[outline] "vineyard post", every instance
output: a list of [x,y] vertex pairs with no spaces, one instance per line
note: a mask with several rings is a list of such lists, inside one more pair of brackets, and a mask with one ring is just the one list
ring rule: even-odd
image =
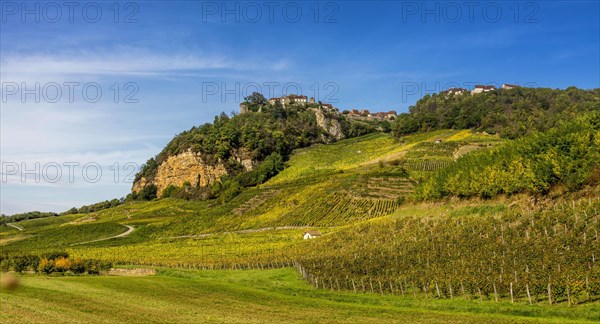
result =
[[413,294],[413,295],[416,300],[416,289],[415,284],[416,283],[412,282]]
[[393,286],[391,280],[389,280],[389,284],[392,296],[393,294],[394,296],[394,291]]
[[569,276],[567,276],[566,289],[568,304],[570,307],[571,305],[570,293],[569,288]]
[[374,290],[372,281],[372,277],[369,277],[369,281],[371,290],[371,293],[374,293]]
[[530,293],[528,284],[526,284],[526,290],[528,297],[529,303],[531,306],[532,302],[532,301]]
[[405,289],[407,289],[406,286],[406,282],[405,280],[403,284],[402,282],[400,283],[399,284],[401,291],[402,296],[404,296]]
[[464,286],[462,280],[461,282],[461,288],[462,294],[465,300],[467,299],[466,296]]
[[363,294],[365,292],[365,288],[362,276],[361,279],[361,283]]
[[437,281],[436,280],[435,284],[438,298],[441,298],[441,296],[439,288]]
[[380,292],[383,296],[383,288],[380,280],[378,280],[380,291]]
[[[498,298],[497,289],[495,283],[496,282],[493,282],[493,286],[494,292],[495,301],[498,302]],[[511,284],[512,286],[512,283]]]
[[354,292],[354,293],[358,293],[357,292],[354,280],[352,279],[354,278],[351,279]]
[[592,301],[591,300],[590,298],[591,298],[590,294],[589,285],[588,275],[586,275],[586,281],[585,279],[586,284],[586,288],[587,298],[588,301]]
[[482,296],[482,292],[480,287],[478,287],[478,291],[480,299],[481,302],[483,300]]
[[453,299],[453,292],[451,283],[449,282],[448,284],[450,296],[451,299]]
[[513,284],[511,281],[510,283],[510,289],[511,299],[511,303],[514,303],[513,286]]
[[548,285],[548,296],[549,304],[552,305],[551,289],[551,286],[549,282]]

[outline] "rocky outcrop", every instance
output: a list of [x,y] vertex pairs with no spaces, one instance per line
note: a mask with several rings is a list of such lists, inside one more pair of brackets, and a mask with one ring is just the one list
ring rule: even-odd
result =
[[231,158],[236,161],[242,165],[245,171],[250,171],[254,169],[256,167],[257,161],[255,161],[252,154],[242,149],[234,149]]
[[143,189],[147,184],[148,186],[148,179],[147,181],[146,177],[141,177],[141,178],[133,183],[132,191],[137,193],[138,192]]
[[[152,184],[156,186],[159,197],[165,188],[171,185],[178,187],[182,187],[185,183],[189,183],[193,187],[207,187],[220,180],[221,176],[229,174],[222,162],[212,164],[205,162],[202,158],[201,154],[189,151],[171,156],[159,165],[155,177],[150,181],[144,177],[133,183],[132,192],[138,192],[146,186]],[[235,150],[232,158],[241,164],[246,171],[254,169],[256,163],[252,158],[250,154],[241,150]]]
[[209,186],[220,179],[220,177],[227,174],[227,170],[223,164],[219,163],[213,165],[206,163],[200,155],[189,150],[181,154],[170,156],[163,162],[158,167],[155,177],[150,181],[144,177],[133,183],[132,192],[138,192],[147,185],[154,184],[157,188],[157,192],[160,197],[164,189],[170,185],[180,187],[187,183],[194,187],[205,187]]
[[153,182],[157,186],[157,191],[160,195],[165,188],[170,185],[181,187],[187,182],[193,187],[206,187],[212,184],[222,176],[228,174],[225,167],[221,162],[214,165],[206,164],[200,155],[189,150],[180,154],[168,157],[167,160],[159,165],[157,173]]
[[340,140],[346,138],[342,130],[341,123],[336,119],[327,117],[325,113],[320,109],[311,109],[314,113],[316,117],[317,123],[318,126],[323,129],[328,133],[336,140]]

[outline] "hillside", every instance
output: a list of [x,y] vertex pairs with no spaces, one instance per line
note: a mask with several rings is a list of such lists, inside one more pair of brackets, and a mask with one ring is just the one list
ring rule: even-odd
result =
[[195,127],[176,136],[156,157],[149,159],[140,172],[136,175],[131,198],[151,199],[155,197],[212,198],[222,195],[227,200],[238,194],[241,188],[252,186],[262,183],[283,169],[283,162],[287,160],[294,149],[305,147],[318,143],[329,143],[340,139],[362,135],[375,131],[378,125],[354,122],[338,114],[333,114],[316,104],[289,104],[284,107],[279,103],[269,105],[261,94],[255,93],[256,98],[254,103],[246,102],[241,106],[244,113],[232,116],[222,114],[215,118],[214,122]]
[[[211,270],[259,270],[296,267],[299,274],[314,288],[401,296],[414,299],[457,299],[508,302],[526,305],[591,304],[594,310],[600,297],[597,256],[600,252],[598,233],[600,193],[594,177],[599,160],[590,158],[598,154],[597,113],[586,115],[556,127],[547,134],[530,134],[516,141],[470,130],[442,130],[413,134],[399,139],[390,134],[376,133],[295,150],[281,171],[263,183],[242,190],[230,199],[189,200],[171,197],[144,201],[128,201],[117,206],[88,213],[28,220],[18,223],[20,228],[0,227],[3,269],[13,269],[18,264],[25,269],[38,270],[42,261],[56,264],[67,262],[50,256],[65,252],[71,260],[97,260],[99,268],[107,264]],[[522,147],[533,147],[535,154],[552,154],[556,161],[579,166],[578,186],[569,187],[571,176],[553,178],[547,191],[539,192],[519,190],[472,197],[445,190],[445,194],[422,198],[422,194],[433,182],[447,181],[449,169],[455,175],[495,165],[506,166],[532,153]],[[324,236],[311,242],[301,239],[306,229],[319,230]],[[468,184],[472,176],[454,178],[454,184]],[[126,236],[112,238],[128,231],[128,226],[135,229]],[[531,161],[547,161],[532,157]]]
[[516,87],[511,89],[498,89],[472,95],[468,93],[451,93],[447,91],[431,95],[426,95],[413,106],[409,107],[409,113],[399,115],[394,128],[395,133],[399,136],[416,132],[450,128],[459,129],[471,129],[492,134],[498,134],[502,137],[514,139],[536,131],[546,131],[556,126],[560,121],[572,119],[584,113],[600,109],[600,89],[586,90],[570,87],[564,90],[558,89]]
[[[156,262],[190,262],[198,264],[199,246],[213,245],[220,249],[221,234],[201,237],[197,235],[268,228],[267,231],[256,233],[240,233],[228,235],[228,240],[241,246],[248,239],[253,242],[248,248],[258,250],[276,247],[298,243],[302,229],[286,229],[285,227],[318,227],[326,232],[364,220],[393,214],[412,196],[417,179],[452,162],[459,153],[501,144],[502,140],[490,135],[476,134],[469,131],[438,131],[406,137],[400,141],[387,134],[378,133],[298,150],[291,157],[284,170],[264,184],[244,190],[230,201],[221,204],[216,200],[186,200],[174,198],[164,198],[148,202],[132,201],[115,207],[94,212],[19,222],[24,231],[16,233],[8,228],[2,235],[3,240],[22,238],[5,244],[2,250],[9,252],[24,249],[41,252],[65,249],[72,253],[128,262],[127,258],[142,262],[150,258]],[[108,241],[76,246],[72,244],[115,235],[125,228],[120,224],[133,225],[136,229],[131,235],[114,242]],[[82,238],[61,235],[62,231],[68,231]],[[235,250],[234,244],[228,244],[227,250]],[[435,140],[443,140],[443,144],[435,144]],[[192,236],[193,241],[186,240],[186,236]],[[98,225],[103,231],[93,230]],[[264,246],[258,243],[265,239]]]

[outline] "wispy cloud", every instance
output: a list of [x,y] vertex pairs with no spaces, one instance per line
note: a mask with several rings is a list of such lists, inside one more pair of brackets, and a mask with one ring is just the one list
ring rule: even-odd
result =
[[190,53],[156,53],[141,49],[134,49],[126,47],[121,47],[114,49],[101,49],[97,51],[87,51],[64,53],[36,53],[32,54],[12,53],[3,53],[0,63],[1,67],[0,76],[5,80],[18,80],[39,78],[44,79],[60,78],[62,76],[86,76],[94,78],[105,76],[156,76],[185,75],[196,76],[198,71],[211,72],[235,71],[264,70],[278,71],[285,69],[288,65],[287,60],[267,61],[263,62],[255,60],[242,61],[222,55]]

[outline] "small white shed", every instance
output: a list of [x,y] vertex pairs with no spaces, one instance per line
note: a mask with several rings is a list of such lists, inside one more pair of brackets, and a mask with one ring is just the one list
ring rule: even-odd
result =
[[303,237],[306,241],[306,239],[311,239],[322,236],[322,235],[319,231],[313,230],[309,230],[304,233]]

